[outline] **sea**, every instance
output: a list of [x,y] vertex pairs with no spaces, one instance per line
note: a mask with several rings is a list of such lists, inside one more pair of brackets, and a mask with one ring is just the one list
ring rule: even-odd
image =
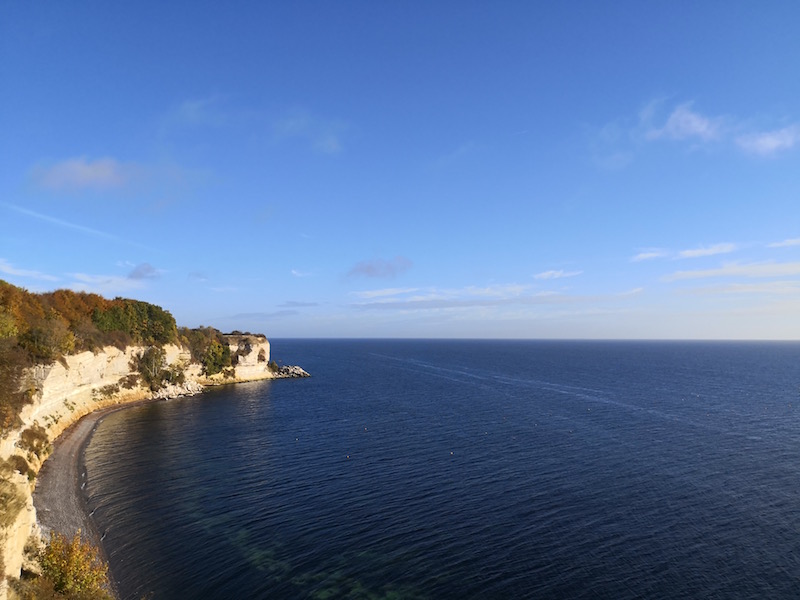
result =
[[193,397],[148,404],[111,414],[100,423],[85,453],[87,502],[109,560],[112,577],[123,600],[291,598],[336,599],[467,599],[800,598],[800,343],[748,342],[325,340],[272,340],[273,359],[305,368],[313,377],[222,386]]

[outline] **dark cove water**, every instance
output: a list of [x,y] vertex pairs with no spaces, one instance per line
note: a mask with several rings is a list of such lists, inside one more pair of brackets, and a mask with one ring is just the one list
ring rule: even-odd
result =
[[800,583],[800,343],[756,343],[425,341],[274,341],[273,356],[311,371],[313,378],[226,386],[196,397],[146,405],[113,414],[102,422],[86,452],[88,500],[124,599],[353,598],[798,598]]

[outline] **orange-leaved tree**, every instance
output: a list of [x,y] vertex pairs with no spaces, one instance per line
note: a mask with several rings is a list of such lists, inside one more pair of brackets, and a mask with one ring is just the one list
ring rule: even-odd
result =
[[107,591],[109,584],[107,572],[108,567],[101,557],[97,548],[87,542],[82,542],[79,530],[71,540],[66,536],[56,532],[52,533],[49,541],[40,554],[40,563],[42,570],[42,575],[51,581],[55,591],[68,596],[77,595],[92,595],[92,597],[112,597]]

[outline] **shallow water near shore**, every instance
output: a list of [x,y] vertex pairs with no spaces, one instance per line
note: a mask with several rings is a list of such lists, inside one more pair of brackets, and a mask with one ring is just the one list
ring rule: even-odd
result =
[[87,500],[123,598],[630,598],[651,597],[736,598],[797,598],[800,588],[800,343],[755,343],[428,341],[278,341],[272,343],[276,357],[312,372],[311,379],[258,382],[212,389],[200,396],[150,404],[115,413],[103,419],[86,451]]

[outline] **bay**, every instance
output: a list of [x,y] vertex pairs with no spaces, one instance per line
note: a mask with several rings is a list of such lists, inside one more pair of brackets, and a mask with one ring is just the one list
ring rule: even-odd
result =
[[706,598],[796,597],[800,591],[800,415],[800,343],[347,340],[275,340],[272,353],[287,364],[299,364],[314,375],[309,379],[260,382],[211,389],[201,396],[145,405],[115,413],[102,421],[86,451],[87,499],[123,598],[597,598],[685,597]]

